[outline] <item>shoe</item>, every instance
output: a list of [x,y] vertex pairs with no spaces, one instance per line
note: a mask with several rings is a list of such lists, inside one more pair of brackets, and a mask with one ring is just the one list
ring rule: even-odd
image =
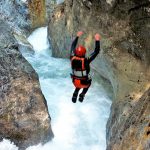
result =
[[76,103],[77,98],[77,94],[73,94],[72,101],[74,103]]
[[79,96],[79,101],[82,102],[83,102],[84,98],[85,95],[81,94]]

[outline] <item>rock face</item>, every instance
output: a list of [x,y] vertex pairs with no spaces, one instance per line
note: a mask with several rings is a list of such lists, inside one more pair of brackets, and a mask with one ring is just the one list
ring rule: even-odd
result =
[[107,150],[130,150],[128,149],[135,150],[149,150],[150,148],[150,89],[148,89],[139,100],[135,100],[130,97],[126,97],[123,102],[117,101],[113,102],[112,109],[110,117],[108,124],[107,141],[107,146],[108,144]]
[[9,23],[9,26],[15,30],[20,31],[21,29],[28,30],[29,30],[29,29],[31,25],[29,17],[29,13],[28,8],[26,1],[14,0],[10,1],[2,0],[0,2],[0,18],[8,22],[6,23]]
[[32,23],[32,28],[36,28],[42,26],[44,26],[46,23],[46,7],[45,0],[29,0],[28,3],[29,11],[30,19]]
[[[110,0],[93,0],[95,1],[83,0],[74,1],[70,0],[66,0],[63,4],[58,5],[51,16],[49,23],[49,38],[53,51],[53,56],[58,57],[68,57],[72,37],[75,36],[77,31],[82,30],[86,33],[80,40],[79,43],[85,45],[88,50],[88,55],[94,47],[94,34],[98,32],[101,34],[102,38],[101,46],[102,48],[101,53],[91,66],[101,75],[109,80],[112,85],[114,93],[114,101],[111,110],[111,114],[107,126],[107,140],[108,150],[113,150],[111,149],[120,150],[121,148],[124,150],[132,149],[132,144],[126,147],[125,142],[127,138],[135,140],[135,147],[138,147],[138,143],[142,142],[143,146],[141,149],[146,147],[147,139],[141,136],[145,133],[140,127],[147,128],[149,123],[147,119],[143,119],[149,117],[149,111],[145,114],[143,110],[141,113],[141,119],[145,120],[142,123],[136,122],[138,134],[130,134],[130,128],[127,128],[127,121],[125,124],[124,120],[133,119],[133,113],[137,111],[135,105],[141,110],[140,106],[147,107],[148,109],[147,103],[143,103],[142,99],[143,99],[142,95],[150,88],[150,46],[149,42],[150,36],[150,4],[149,0],[137,1],[139,0],[124,1]],[[116,130],[120,135],[121,139],[117,139]],[[115,146],[116,142],[119,142],[120,147]],[[136,137],[139,133],[142,139]],[[119,132],[125,129],[126,127],[126,132]],[[131,126],[130,122],[128,125]],[[131,109],[132,113],[130,113]]]
[[26,31],[27,34],[29,34],[29,32],[38,27],[45,26],[46,24],[46,7],[45,0],[14,0],[10,1],[2,0],[0,2],[0,18],[3,19],[9,23],[9,24],[12,28],[20,31],[22,28],[22,32]]
[[47,23],[51,14],[54,9],[55,6],[57,5],[55,0],[46,0],[46,15]]
[[15,39],[11,33],[12,32],[7,24],[0,20],[0,34],[1,32],[0,39],[0,76],[0,139],[7,138],[14,142],[18,146],[22,149],[30,145],[37,144],[40,142],[44,143],[51,139],[53,135],[50,124],[50,117],[48,113],[47,104],[45,99],[41,92],[37,74],[31,66],[23,57],[19,51],[18,46]]

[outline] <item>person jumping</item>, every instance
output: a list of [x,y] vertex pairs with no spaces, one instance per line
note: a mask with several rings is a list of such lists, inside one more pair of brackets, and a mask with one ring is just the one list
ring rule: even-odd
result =
[[100,38],[101,38],[99,34],[95,34],[95,49],[93,53],[91,53],[90,57],[87,57],[85,56],[86,52],[86,48],[81,45],[80,45],[76,48],[77,43],[79,38],[83,33],[84,32],[80,31],[78,32],[76,37],[72,43],[71,48],[70,59],[71,61],[72,73],[71,75],[72,81],[75,87],[75,90],[72,97],[72,102],[75,103],[77,99],[79,91],[83,88],[83,90],[79,96],[79,101],[82,102],[83,102],[85,95],[87,92],[91,84],[92,79],[91,78],[89,72],[90,74],[90,64],[96,57],[99,53],[100,49]]

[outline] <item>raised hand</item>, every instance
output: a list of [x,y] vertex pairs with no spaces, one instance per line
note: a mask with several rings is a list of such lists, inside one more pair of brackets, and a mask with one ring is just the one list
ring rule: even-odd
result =
[[79,37],[83,34],[83,31],[78,31],[77,34],[78,38]]
[[96,41],[100,41],[101,39],[101,38],[100,34],[96,33],[95,35],[95,39]]

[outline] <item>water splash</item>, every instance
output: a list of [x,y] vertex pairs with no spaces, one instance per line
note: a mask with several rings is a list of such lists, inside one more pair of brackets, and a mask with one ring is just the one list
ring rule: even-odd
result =
[[29,36],[28,40],[33,47],[35,51],[38,51],[36,52],[42,51],[48,48],[49,46],[48,40],[47,37],[47,27],[43,27],[39,29],[34,31],[34,36]]
[[0,150],[18,150],[18,148],[11,142],[9,140],[3,139],[2,143],[1,141],[0,144]]

